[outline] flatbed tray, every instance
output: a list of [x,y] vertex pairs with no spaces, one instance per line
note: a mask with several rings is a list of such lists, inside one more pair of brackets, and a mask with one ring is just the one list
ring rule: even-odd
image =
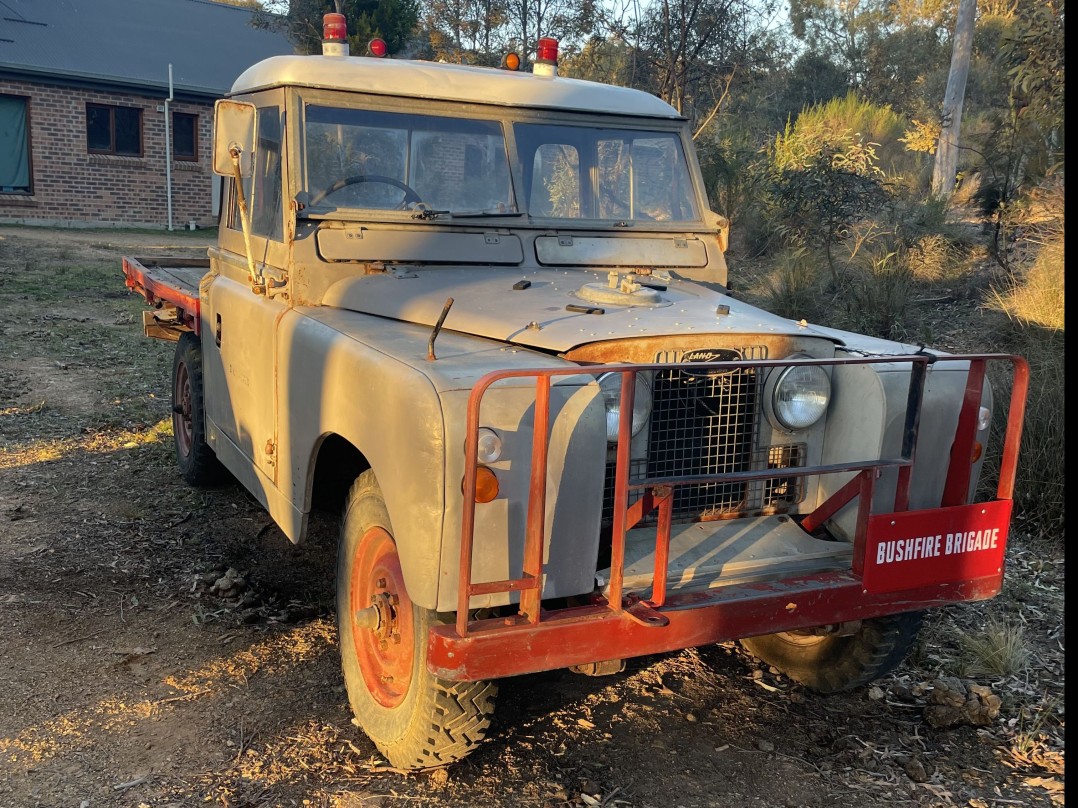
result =
[[169,310],[170,318],[198,334],[200,325],[200,307],[199,284],[210,268],[209,259],[176,258],[166,257],[147,259],[123,257],[123,268],[126,286],[143,297],[152,308]]

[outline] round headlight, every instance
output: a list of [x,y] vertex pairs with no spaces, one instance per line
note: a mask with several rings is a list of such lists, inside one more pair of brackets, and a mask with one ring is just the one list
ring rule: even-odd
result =
[[830,379],[824,368],[817,365],[799,365],[782,369],[773,389],[771,403],[774,416],[780,426],[787,430],[798,430],[808,428],[814,424],[824,415],[830,400]]
[[478,431],[477,442],[477,457],[478,461],[485,464],[489,464],[495,462],[501,457],[502,449],[502,441],[499,435],[492,429],[485,427],[480,427]]
[[[612,372],[599,377],[598,381],[604,397],[606,413],[607,441],[613,442],[617,441],[620,416],[620,404],[622,380],[622,373]],[[635,375],[635,392],[633,406],[631,434],[635,437],[645,425],[651,414],[653,402],[652,392],[648,383],[639,373]]]

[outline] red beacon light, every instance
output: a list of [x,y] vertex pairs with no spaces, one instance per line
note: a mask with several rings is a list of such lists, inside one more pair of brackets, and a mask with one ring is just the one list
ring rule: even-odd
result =
[[326,13],[323,18],[323,36],[322,47],[323,55],[341,57],[349,55],[349,47],[347,39],[347,25],[345,15],[338,13]]
[[550,37],[542,37],[537,40],[536,58],[533,65],[533,73],[537,75],[550,76],[557,76],[558,50],[558,41]]
[[368,55],[375,57],[382,58],[387,55],[388,50],[386,42],[380,38],[374,38],[369,41],[367,48]]

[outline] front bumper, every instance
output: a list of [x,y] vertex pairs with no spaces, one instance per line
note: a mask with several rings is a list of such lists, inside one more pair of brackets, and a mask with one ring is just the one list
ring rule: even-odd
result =
[[[1001,589],[1015,473],[1028,385],[1028,365],[1018,357],[999,355],[948,357],[969,360],[970,368],[941,508],[908,511],[909,487],[925,368],[931,359],[918,355],[881,360],[913,363],[906,433],[901,456],[877,461],[781,470],[784,477],[853,472],[850,481],[788,531],[801,531],[805,543],[838,511],[857,501],[856,535],[839,569],[836,556],[811,574],[777,570],[769,579],[720,576],[703,587],[671,585],[670,572],[678,572],[671,520],[674,487],[699,481],[695,478],[651,480],[630,484],[627,416],[621,419],[609,585],[593,594],[590,603],[549,610],[540,600],[545,530],[541,516],[545,493],[546,429],[535,429],[529,526],[522,576],[508,581],[471,582],[474,508],[465,507],[462,532],[457,622],[432,628],[428,638],[427,666],[434,675],[451,680],[481,680],[670,651],[758,635],[843,623],[996,596]],[[993,500],[964,505],[986,361],[999,358],[1012,362],[1015,372],[996,495]],[[500,377],[525,371],[491,373],[477,384],[470,404],[464,492],[465,503],[474,500],[476,460],[474,449],[481,393]],[[517,615],[469,620],[469,597],[497,591],[520,592],[520,606]],[[650,581],[631,552],[630,533],[652,511],[657,511]],[[873,487],[883,468],[896,468],[900,477],[893,513],[871,514]],[[550,377],[566,371],[537,371],[536,426],[547,423]],[[633,375],[647,366],[617,366],[609,369],[626,374],[622,387],[621,413],[632,412]],[[753,471],[713,475],[713,481],[762,479],[775,472]],[[819,364],[841,364],[867,360],[821,360]],[[640,490],[640,498],[629,505],[629,490]]]

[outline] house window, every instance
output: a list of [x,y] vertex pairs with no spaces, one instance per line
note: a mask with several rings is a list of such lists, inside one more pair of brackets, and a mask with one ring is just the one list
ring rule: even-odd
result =
[[0,193],[32,193],[30,165],[29,122],[29,99],[24,97],[0,95]]
[[175,112],[172,115],[172,146],[174,159],[182,161],[198,161],[198,115]]
[[87,104],[87,150],[91,153],[142,157],[141,108],[112,106],[97,104]]

